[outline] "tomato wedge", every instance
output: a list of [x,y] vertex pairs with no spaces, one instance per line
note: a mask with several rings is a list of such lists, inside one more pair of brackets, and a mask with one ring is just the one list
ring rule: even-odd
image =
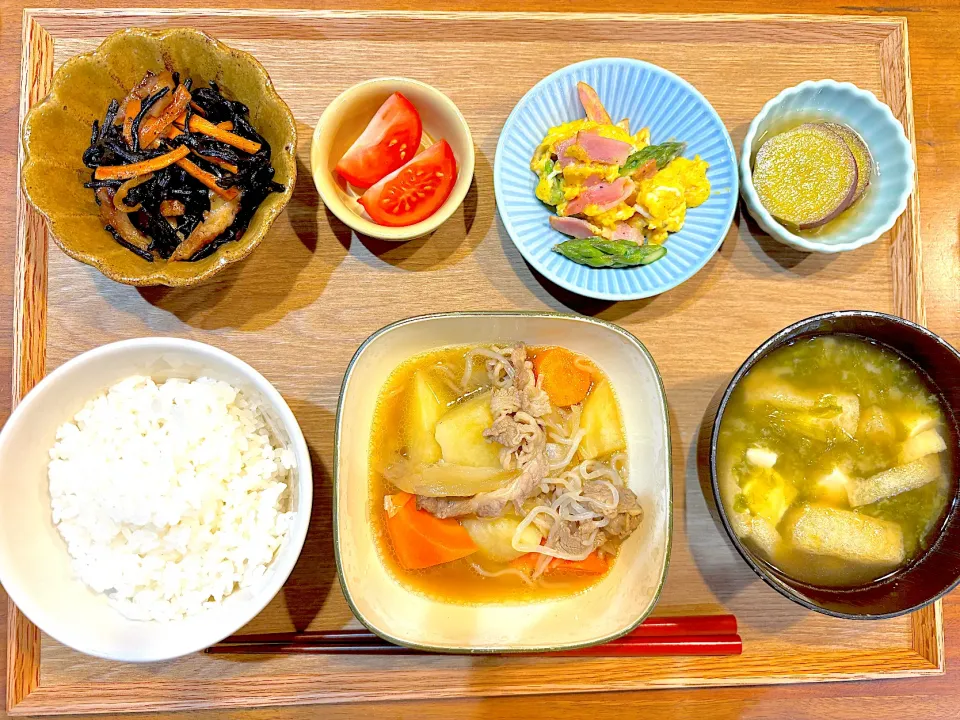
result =
[[361,188],[369,187],[410,160],[419,148],[422,136],[422,123],[416,108],[398,91],[390,96],[379,109],[362,133],[336,165],[337,172],[352,185]]
[[405,165],[382,179],[363,194],[359,201],[375,223],[382,225],[398,227],[412,225],[429,217],[441,207],[453,189],[457,174],[456,160],[452,150],[446,140],[441,140],[411,160]]

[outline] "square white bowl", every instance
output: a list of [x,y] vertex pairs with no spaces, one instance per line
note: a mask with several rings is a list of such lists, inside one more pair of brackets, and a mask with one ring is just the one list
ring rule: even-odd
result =
[[[614,325],[586,317],[544,313],[493,313],[463,312],[415,317],[389,325],[368,338],[356,353],[346,373],[338,407],[334,470],[334,536],[338,571],[344,594],[355,615],[371,630],[393,643],[437,652],[482,653],[554,651],[601,644],[630,632],[653,610],[665,579],[672,535],[672,495],[670,436],[666,400],[658,369],[648,351],[634,336]],[[373,530],[369,449],[376,405],[384,383],[401,363],[413,356],[442,347],[484,343],[507,343],[519,341],[532,345],[560,345],[589,357],[607,374],[619,400],[626,434],[630,473],[628,483],[645,510],[640,528],[624,543],[610,573],[597,584],[576,595],[531,602],[467,604],[446,602],[420,594],[399,583],[384,563]]]

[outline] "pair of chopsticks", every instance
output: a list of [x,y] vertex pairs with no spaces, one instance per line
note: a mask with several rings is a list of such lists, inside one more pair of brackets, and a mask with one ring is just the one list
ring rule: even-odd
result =
[[[573,650],[539,654],[564,657],[569,656],[617,657],[668,655],[738,655],[742,653],[742,641],[737,632],[737,621],[733,615],[713,615],[709,616],[685,616],[648,618],[629,634],[601,645]],[[317,654],[342,655],[421,655],[421,651],[393,644],[366,630],[345,629],[333,631],[313,631],[232,636],[204,651],[210,654]]]

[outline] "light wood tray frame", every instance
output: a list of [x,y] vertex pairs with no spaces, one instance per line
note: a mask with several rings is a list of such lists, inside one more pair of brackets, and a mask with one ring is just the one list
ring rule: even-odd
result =
[[[782,87],[827,73],[871,89],[890,105],[914,142],[906,19],[891,17],[761,16],[685,16],[258,11],[50,10],[24,11],[21,116],[47,92],[55,68],[68,56],[91,48],[110,31],[127,26],[193,25],[258,55],[297,117],[307,141],[320,110],[341,89],[404,56],[403,43],[423,42],[403,71],[449,90],[473,126],[478,148],[477,191],[451,230],[404,246],[385,247],[352,239],[318,205],[305,167],[285,226],[237,272],[190,296],[117,287],[49,247],[44,222],[18,196],[13,397],[16,402],[53,366],[98,343],[131,335],[178,333],[220,344],[264,368],[284,393],[296,395],[301,367],[271,367],[270,342],[281,342],[293,315],[314,303],[333,322],[330,331],[305,338],[330,355],[330,367],[314,370],[318,395],[297,413],[323,468],[330,466],[333,406],[343,368],[361,339],[391,319],[441,309],[547,308],[588,312],[621,322],[647,342],[663,370],[671,403],[678,502],[674,557],[660,611],[664,613],[733,611],[740,617],[746,648],[742,657],[601,659],[427,657],[414,659],[261,658],[243,661],[197,656],[149,667],[127,666],[80,656],[45,636],[11,604],[8,615],[7,710],[16,715],[220,708],[353,701],[892,678],[944,672],[942,613],[939,601],[907,617],[875,623],[841,622],[799,609],[758,582],[733,553],[705,511],[690,453],[705,403],[745,355],[773,331],[808,314],[847,305],[890,311],[924,323],[917,194],[891,233],[871,248],[834,259],[799,255],[764,238],[750,223],[739,219],[716,259],[684,286],[653,300],[610,306],[578,300],[537,281],[506,238],[493,209],[490,165],[499,127],[525,88],[554,68],[593,55],[628,54],[664,64],[694,82],[719,109],[738,144],[752,115]],[[341,626],[351,621],[334,580],[317,587],[286,592],[287,605],[309,592],[328,593],[309,627]],[[203,306],[239,284],[249,298],[270,294],[272,306],[234,317]],[[362,282],[381,282],[382,294],[369,308],[337,307],[337,293]],[[564,44],[564,56],[545,59],[534,42],[576,24],[580,43]],[[711,354],[692,363],[686,353],[712,326],[709,318],[730,317],[731,332],[711,334]],[[290,613],[279,600],[265,610],[254,631],[290,629]],[[290,258],[303,261],[302,278],[278,295],[271,278]],[[334,42],[345,66],[328,72],[306,58]],[[301,563],[332,570],[328,553],[309,544]],[[628,40],[605,42],[604,28],[614,25]],[[312,216],[317,228],[298,246],[295,239]],[[381,67],[370,58],[371,43],[386,56]],[[327,267],[332,253],[341,267]],[[329,513],[321,498],[316,513]]]

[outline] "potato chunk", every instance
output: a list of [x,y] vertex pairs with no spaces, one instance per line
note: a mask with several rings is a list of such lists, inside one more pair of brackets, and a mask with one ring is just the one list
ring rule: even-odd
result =
[[435,438],[435,431],[437,423],[446,412],[448,404],[454,400],[453,393],[447,388],[429,377],[427,373],[421,370],[414,373],[411,384],[407,418],[404,430],[408,457],[413,463],[428,464],[437,462],[442,457],[441,449]]
[[580,454],[583,459],[591,459],[624,450],[626,446],[619,409],[616,398],[608,381],[604,379],[596,384],[584,402],[581,418],[581,426],[586,432],[580,446]]
[[443,460],[448,463],[476,467],[501,467],[499,456],[500,445],[483,437],[483,431],[493,425],[493,416],[490,406],[491,392],[484,392],[456,405],[445,414],[436,425],[435,438],[441,449]]
[[847,485],[848,501],[853,508],[873,503],[879,500],[918,488],[939,478],[942,471],[940,460],[936,455],[927,455],[910,463],[892,468],[867,478],[855,478]]
[[787,533],[796,548],[817,555],[826,555],[862,564],[895,565],[902,563],[905,557],[903,533],[898,524],[853,512],[820,505],[809,505],[802,508],[791,521]]
[[[467,517],[462,519],[461,523],[477,546],[480,554],[489,559],[498,562],[508,562],[521,556],[526,552],[515,550],[512,544],[512,540],[520,522],[519,518],[507,516],[495,518],[483,518]],[[530,524],[524,529],[520,539],[525,546],[534,547],[540,544],[542,536],[540,532],[534,525]]]

